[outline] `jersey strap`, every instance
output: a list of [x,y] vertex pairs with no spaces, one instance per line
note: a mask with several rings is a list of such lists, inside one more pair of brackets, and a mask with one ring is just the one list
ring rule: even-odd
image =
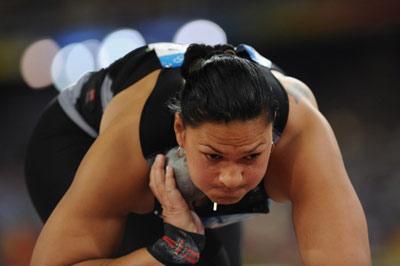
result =
[[179,44],[171,43],[154,43],[148,45],[149,48],[154,50],[157,55],[160,62],[163,68],[176,68],[180,67],[183,63],[184,59],[184,54],[188,46],[188,45]]
[[239,54],[245,52],[246,52],[250,59],[255,62],[268,68],[271,68],[272,66],[272,62],[260,54],[252,47],[248,45],[244,44],[241,44],[236,47],[236,52]]

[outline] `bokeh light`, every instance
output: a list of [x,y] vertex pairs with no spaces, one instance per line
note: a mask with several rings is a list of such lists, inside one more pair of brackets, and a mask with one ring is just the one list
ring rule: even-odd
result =
[[64,47],[58,52],[53,61],[51,69],[52,77],[55,87],[60,91],[70,86],[76,82],[80,77],[89,71],[94,71],[96,67],[94,58],[92,54],[88,48],[84,45],[80,43],[73,43]]
[[26,83],[32,88],[37,89],[43,88],[48,86],[52,83],[51,72],[51,67],[52,61],[55,56],[59,50],[59,47],[56,42],[51,39],[42,39],[33,43],[26,48],[21,58],[20,66],[20,70],[23,78]]
[[76,44],[72,49],[69,54],[67,58],[65,67],[68,79],[74,83],[84,74],[87,72],[95,70],[95,61],[89,49],[85,45],[81,44]]
[[211,45],[222,44],[227,43],[227,37],[225,32],[220,26],[213,22],[208,20],[195,20],[185,24],[180,28],[179,28],[174,37],[172,42],[179,43],[202,43]]
[[145,45],[145,40],[141,33],[135,30],[131,29],[122,29],[113,32],[106,36],[101,45],[98,56],[98,60],[100,67],[106,67],[115,61],[128,53],[133,50],[141,46]]
[[99,70],[101,68],[98,62],[98,55],[101,44],[101,43],[99,40],[95,39],[90,39],[82,42],[82,43],[90,52],[93,57],[95,64],[95,70]]

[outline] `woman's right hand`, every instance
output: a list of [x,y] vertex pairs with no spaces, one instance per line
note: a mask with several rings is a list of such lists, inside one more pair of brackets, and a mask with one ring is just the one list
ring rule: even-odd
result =
[[204,227],[199,217],[195,212],[191,210],[178,189],[177,188],[172,167],[170,166],[165,167],[165,155],[158,154],[151,168],[150,175],[150,187],[155,197],[157,198],[163,208],[162,215],[164,222],[187,231],[200,234],[204,234]]

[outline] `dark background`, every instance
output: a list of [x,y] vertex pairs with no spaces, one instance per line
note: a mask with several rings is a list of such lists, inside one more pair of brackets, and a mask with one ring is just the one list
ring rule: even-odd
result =
[[[335,131],[349,175],[364,207],[368,221],[371,246],[375,265],[400,265],[400,158],[399,89],[400,75],[400,5],[398,1],[217,1],[107,1],[103,0],[59,1],[42,0],[38,1],[17,0],[0,2],[0,251],[0,265],[25,265],[41,225],[29,200],[23,178],[23,163],[26,146],[32,130],[45,104],[59,92],[49,89],[33,90],[22,80],[19,70],[20,58],[25,48],[36,40],[47,37],[55,38],[61,46],[69,43],[62,36],[83,28],[99,28],[101,33],[121,27],[131,27],[143,32],[147,42],[170,41],[173,34],[180,25],[191,20],[201,18],[214,21],[226,31],[229,42],[233,44],[247,43],[285,70],[287,74],[299,78],[311,87],[317,97],[321,111],[327,118]],[[299,261],[290,222],[290,205],[273,204],[272,214],[245,224],[245,244],[243,255],[247,265],[298,265]]]

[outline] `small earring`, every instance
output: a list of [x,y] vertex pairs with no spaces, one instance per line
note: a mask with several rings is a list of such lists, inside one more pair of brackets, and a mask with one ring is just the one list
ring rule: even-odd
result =
[[182,158],[185,154],[184,150],[180,145],[177,150],[177,157],[178,157]]
[[213,202],[213,211],[217,211],[217,207],[219,205],[215,202]]

